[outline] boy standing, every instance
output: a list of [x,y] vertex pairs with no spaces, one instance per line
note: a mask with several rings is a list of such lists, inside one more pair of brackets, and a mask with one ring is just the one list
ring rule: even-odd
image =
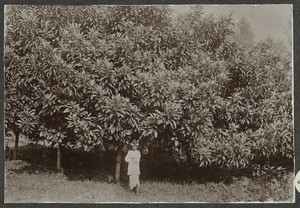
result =
[[141,155],[139,150],[137,150],[139,144],[137,140],[136,142],[135,140],[131,143],[132,149],[133,150],[129,150],[125,158],[125,160],[128,164],[128,168],[127,175],[129,175],[130,189],[132,191],[134,191],[138,196],[138,188],[140,184],[139,180],[140,170],[140,165],[139,167],[140,159]]

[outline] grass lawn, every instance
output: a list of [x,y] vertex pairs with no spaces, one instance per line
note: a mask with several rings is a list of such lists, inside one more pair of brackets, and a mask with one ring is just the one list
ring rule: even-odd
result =
[[5,163],[5,173],[6,177],[5,186],[5,195],[4,199],[6,203],[17,202],[75,202],[90,203],[113,202],[221,202],[260,201],[293,201],[293,178],[292,174],[286,174],[281,180],[272,180],[267,182],[259,179],[251,179],[244,177],[236,179],[230,184],[209,182],[205,183],[177,183],[165,181],[141,181],[140,193],[137,197],[134,193],[129,192],[126,184],[116,184],[112,182],[108,182],[91,180],[71,180],[65,175],[61,173],[49,172],[29,171],[23,168],[28,164],[22,161],[11,161]]

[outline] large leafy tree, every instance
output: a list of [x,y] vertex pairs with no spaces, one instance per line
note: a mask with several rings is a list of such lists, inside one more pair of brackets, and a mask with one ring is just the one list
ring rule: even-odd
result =
[[159,148],[185,157],[188,165],[207,166],[215,166],[233,169],[250,168],[261,159],[276,156],[293,157],[291,117],[291,88],[290,59],[289,54],[281,52],[272,41],[268,40],[252,45],[242,44],[234,40],[233,24],[230,16],[216,18],[206,15],[201,6],[195,6],[186,14],[173,21],[170,17],[170,9],[165,6],[116,6],[110,7],[86,6],[82,7],[72,6],[11,6],[8,11],[5,50],[6,111],[5,118],[7,129],[39,139],[43,139],[57,146],[59,151],[61,146],[79,147],[86,151],[96,148],[105,150],[112,149],[116,151],[116,180],[119,181],[122,152],[131,139],[140,139]]

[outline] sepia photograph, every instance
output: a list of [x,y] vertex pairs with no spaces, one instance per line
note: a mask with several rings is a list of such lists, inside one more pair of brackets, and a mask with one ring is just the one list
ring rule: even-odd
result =
[[295,189],[294,182],[295,168],[293,78],[293,4],[214,4],[166,5],[4,5],[4,137],[5,162],[4,167],[4,203],[230,203],[295,203]]

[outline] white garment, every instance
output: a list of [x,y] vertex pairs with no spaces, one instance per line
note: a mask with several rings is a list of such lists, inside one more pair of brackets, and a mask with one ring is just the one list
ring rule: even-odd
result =
[[128,164],[128,168],[127,175],[140,175],[140,165],[139,167],[140,159],[141,155],[139,150],[129,150],[125,158],[125,160]]
[[133,190],[135,187],[140,186],[139,177],[139,175],[137,174],[132,174],[134,175],[129,175],[129,182],[130,190]]

